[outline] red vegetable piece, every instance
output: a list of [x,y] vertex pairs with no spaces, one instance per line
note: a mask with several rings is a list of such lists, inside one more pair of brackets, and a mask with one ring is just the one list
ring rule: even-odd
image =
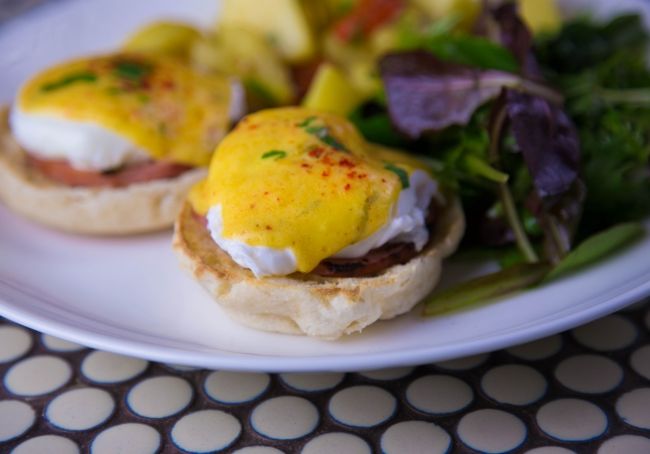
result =
[[357,5],[349,14],[338,21],[334,26],[334,31],[336,36],[343,41],[349,42],[357,38],[364,38],[370,35],[373,31],[394,19],[403,8],[405,3],[404,0],[360,0]]

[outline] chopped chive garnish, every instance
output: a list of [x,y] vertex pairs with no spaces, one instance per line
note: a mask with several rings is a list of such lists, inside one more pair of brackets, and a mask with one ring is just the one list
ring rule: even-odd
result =
[[275,160],[283,159],[287,156],[287,152],[280,150],[271,150],[267,152],[266,152],[262,155],[262,159],[275,158]]
[[118,77],[134,82],[139,82],[150,73],[152,69],[150,65],[134,61],[118,61],[115,65],[114,72]]
[[407,173],[403,168],[398,167],[391,163],[386,163],[384,167],[385,169],[390,171],[396,174],[399,178],[403,189],[406,189],[410,187],[409,178]]
[[328,128],[324,126],[318,127],[308,127],[304,130],[310,134],[318,138],[324,143],[333,148],[340,151],[346,152],[348,151],[344,145],[340,141],[330,134]]
[[311,122],[312,122],[317,118],[314,116],[310,116],[303,121],[295,125],[301,128],[305,128],[309,126]]
[[307,133],[314,136],[327,145],[339,151],[348,152],[345,146],[337,139],[331,135],[327,126],[312,126],[313,121],[318,119],[316,116],[311,116],[296,125],[297,126],[304,129]]
[[70,74],[69,74],[56,81],[45,84],[41,87],[41,91],[48,92],[60,89],[75,83],[83,82],[86,83],[92,83],[96,81],[97,77],[93,72],[86,71]]

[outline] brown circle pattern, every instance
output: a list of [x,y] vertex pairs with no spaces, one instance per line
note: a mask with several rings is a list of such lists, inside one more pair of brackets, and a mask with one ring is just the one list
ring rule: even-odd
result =
[[[197,369],[132,359],[77,346],[0,319],[0,337],[6,341],[0,348],[0,452],[30,453],[45,449],[74,453],[149,452],[153,453],[216,452],[250,454],[339,452],[362,453],[456,452],[474,454],[481,452],[546,453],[650,453],[650,301],[643,304],[577,329],[509,349],[450,361],[377,371],[312,373],[254,374]],[[103,404],[84,411],[94,400]]]

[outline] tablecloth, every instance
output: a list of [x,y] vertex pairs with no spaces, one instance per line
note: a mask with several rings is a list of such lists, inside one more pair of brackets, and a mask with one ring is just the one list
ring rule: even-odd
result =
[[308,374],[294,373],[272,374],[200,369],[152,362],[94,350],[30,330],[4,319],[0,325],[0,451],[17,453],[112,453],[233,452],[242,454],[287,453],[326,453],[349,454],[379,452],[393,454],[467,452],[523,452],[539,454],[583,453],[616,454],[650,454],[650,305],[646,300],[618,313],[564,333],[500,351],[445,362],[371,371]]

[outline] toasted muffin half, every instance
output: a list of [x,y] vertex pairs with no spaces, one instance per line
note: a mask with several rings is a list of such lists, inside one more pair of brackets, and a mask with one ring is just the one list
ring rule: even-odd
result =
[[332,340],[359,331],[378,320],[391,319],[410,310],[433,290],[439,279],[443,260],[455,251],[464,231],[465,221],[458,199],[454,199],[441,210],[426,247],[414,258],[404,264],[397,264],[372,277],[324,277],[313,274],[294,273],[287,276],[257,278],[251,271],[236,264],[212,239],[201,218],[195,214],[190,204],[185,204],[176,221],[173,245],[181,264],[234,319],[253,328],[280,333],[301,334]]
[[173,223],[191,186],[206,175],[206,168],[194,168],[175,177],[131,184],[123,187],[89,187],[71,186],[54,181],[29,164],[28,154],[15,142],[8,125],[8,108],[0,109],[0,200],[12,210],[28,218],[51,227],[74,233],[124,235],[169,228]]

